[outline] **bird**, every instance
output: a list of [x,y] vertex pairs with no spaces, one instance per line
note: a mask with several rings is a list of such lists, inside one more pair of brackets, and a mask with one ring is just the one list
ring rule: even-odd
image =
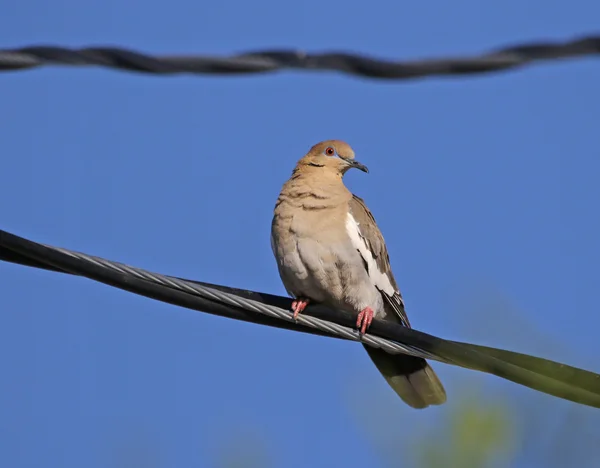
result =
[[[375,318],[411,327],[405,308],[405,304],[392,272],[386,244],[375,219],[363,200],[349,191],[342,180],[348,170],[355,169],[368,173],[368,168],[356,160],[354,152],[348,143],[340,140],[327,140],[316,144],[298,161],[289,179],[284,184],[275,204],[271,228],[271,245],[283,285],[293,300],[291,308],[295,320],[311,302],[357,314],[356,328],[364,335]],[[371,360],[397,395],[409,406],[420,409],[446,402],[446,392],[437,375],[425,359],[402,354],[394,355],[362,343]]]

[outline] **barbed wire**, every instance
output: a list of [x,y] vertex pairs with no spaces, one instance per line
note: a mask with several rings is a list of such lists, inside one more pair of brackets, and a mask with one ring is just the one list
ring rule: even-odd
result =
[[404,80],[433,76],[480,74],[512,69],[536,62],[600,54],[600,35],[590,35],[566,41],[547,41],[514,45],[479,55],[458,57],[426,59],[409,61],[397,61],[377,59],[354,53],[336,52],[310,54],[300,50],[265,50],[220,57],[211,55],[151,55],[120,47],[91,47],[78,49],[55,46],[35,46],[0,50],[0,71],[19,70],[51,65],[76,66],[101,66],[120,70],[164,75],[185,73],[214,75],[267,73],[284,70],[332,71],[368,78]]
[[0,260],[84,277],[135,293],[176,305],[225,317],[298,331],[361,342],[393,354],[404,353],[493,374],[539,391],[583,404],[600,408],[600,375],[544,359],[499,349],[446,340],[392,323],[374,320],[367,335],[362,336],[354,328],[355,317],[346,312],[329,309],[319,305],[310,305],[295,322],[289,308],[292,299],[163,275],[102,258],[33,242],[0,229]]

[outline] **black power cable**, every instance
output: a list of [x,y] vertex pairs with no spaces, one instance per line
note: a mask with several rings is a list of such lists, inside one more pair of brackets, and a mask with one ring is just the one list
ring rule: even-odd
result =
[[[84,277],[151,298],[176,305],[221,316],[249,322],[332,337],[360,340],[358,333],[354,330],[355,317],[346,312],[315,305],[309,306],[296,324],[289,309],[291,300],[283,297],[166,276],[65,249],[42,245],[0,230],[0,260]],[[389,352],[404,352],[496,375],[539,391],[586,405],[600,408],[600,375],[552,361],[499,349],[446,340],[392,323],[374,320],[364,340],[371,339],[367,344],[380,347]]]
[[268,50],[249,52],[221,57],[210,55],[182,55],[156,56],[118,47],[91,47],[78,49],[55,46],[34,46],[0,50],[0,71],[18,70],[51,65],[76,66],[102,66],[121,70],[163,75],[184,73],[218,75],[263,73],[284,70],[333,71],[368,78],[402,80],[436,76],[479,74],[512,69],[536,62],[554,60],[600,54],[600,35],[590,35],[566,41],[549,41],[514,45],[479,55],[469,56],[402,61],[384,60],[353,53],[338,52],[308,53],[298,50]]

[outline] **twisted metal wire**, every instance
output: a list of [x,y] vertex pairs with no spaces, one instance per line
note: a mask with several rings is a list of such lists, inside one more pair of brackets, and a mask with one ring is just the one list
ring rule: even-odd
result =
[[[84,261],[92,262],[99,266],[134,276],[140,279],[153,282],[195,295],[222,302],[271,317],[288,321],[295,321],[290,311],[271,305],[248,299],[180,279],[156,273],[121,263],[49,245],[41,244],[45,247]],[[331,322],[306,315],[299,315],[296,320],[300,323],[338,336],[348,340],[359,341],[376,348],[380,348],[392,354],[406,354],[427,359],[431,359],[446,363],[450,361],[414,347],[371,335],[362,335],[356,330]]]
[[566,41],[547,41],[514,45],[479,55],[448,58],[438,58],[407,61],[384,60],[353,53],[337,52],[316,53],[312,54],[299,50],[269,50],[250,52],[221,57],[210,55],[181,55],[155,56],[120,47],[93,47],[76,49],[56,46],[34,46],[0,50],[0,71],[18,70],[50,65],[81,66],[100,66],[126,71],[166,75],[184,73],[217,75],[232,74],[248,74],[272,72],[281,70],[334,71],[366,78],[405,80],[433,76],[479,74],[512,69],[536,62],[600,54],[600,35],[589,35]]
[[109,260],[57,247],[40,244],[0,230],[0,260],[84,277],[137,294],[190,309],[257,324],[362,342],[393,354],[401,353],[431,359],[466,368],[489,373],[542,392],[593,407],[600,408],[600,375],[553,361],[509,351],[447,340],[376,319],[372,325],[376,329],[362,337],[353,327],[355,320],[349,314],[313,305],[295,322],[289,309],[289,299],[271,295],[163,275]]

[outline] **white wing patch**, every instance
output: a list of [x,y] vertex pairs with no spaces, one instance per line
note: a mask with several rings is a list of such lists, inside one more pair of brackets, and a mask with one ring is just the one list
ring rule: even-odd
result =
[[346,229],[352,243],[352,244],[360,254],[367,266],[368,275],[375,286],[389,296],[392,297],[396,292],[387,274],[380,271],[373,255],[360,232],[359,225],[349,211],[346,222]]

